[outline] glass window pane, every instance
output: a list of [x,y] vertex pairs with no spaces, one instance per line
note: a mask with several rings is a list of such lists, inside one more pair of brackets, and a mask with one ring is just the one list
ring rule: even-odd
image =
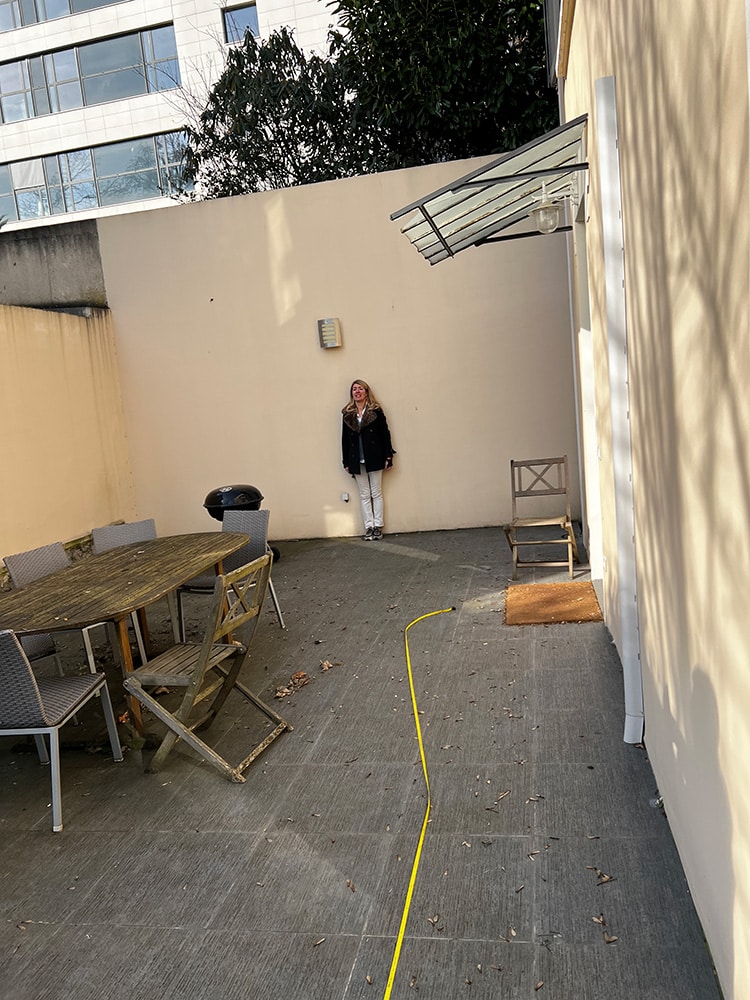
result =
[[81,71],[84,77],[99,73],[114,71],[130,67],[142,65],[142,56],[139,36],[134,34],[85,45],[80,47],[79,52]]
[[13,92],[25,89],[29,86],[27,67],[25,62],[14,62],[0,65],[0,93],[6,93]]
[[17,15],[17,9],[16,4],[7,0],[0,0],[0,32],[14,29],[19,26]]
[[247,6],[223,11],[224,28],[226,41],[230,43],[242,41],[246,30],[250,30],[251,34],[258,36],[259,30],[256,5],[252,4]]
[[79,72],[75,49],[68,49],[43,56],[48,80],[52,82],[58,82],[75,80],[79,79]]
[[185,148],[185,138],[183,132],[175,132],[157,136],[157,142],[160,152],[160,159],[166,163],[177,163],[181,162]]
[[30,113],[28,102],[28,95],[22,93],[0,98],[0,107],[2,114],[2,121],[6,123],[24,120],[32,116]]
[[63,181],[77,181],[93,179],[94,175],[91,157],[91,151],[88,149],[75,151],[67,154],[60,154],[59,160]]
[[46,189],[42,188],[37,189],[17,191],[16,196],[18,211],[19,220],[33,219],[43,217],[50,214]]
[[144,33],[144,42],[148,36],[148,50],[149,56],[155,59],[169,59],[177,57],[176,43],[173,25],[168,25]]
[[45,89],[37,89],[33,91],[33,103],[35,115],[42,115],[49,114],[51,109],[47,90]]
[[177,60],[161,62],[148,68],[148,75],[149,91],[153,92],[173,89],[180,86],[179,66]]
[[35,0],[21,0],[21,13],[23,24],[25,25],[37,23],[39,19],[37,13]]
[[67,211],[61,187],[55,186],[48,189],[51,214],[62,214]]
[[97,178],[109,177],[126,173],[141,169],[147,169],[155,166],[155,156],[153,138],[144,138],[100,147],[94,149],[94,160]]
[[99,182],[101,205],[109,205],[125,203],[140,200],[147,200],[161,196],[158,173],[155,169],[126,174],[116,177],[111,177]]
[[59,165],[57,156],[44,157],[43,163],[44,171],[48,186],[61,185],[61,178]]
[[28,60],[28,66],[31,84],[36,88],[42,88],[46,87],[46,79],[43,66],[43,62],[41,57],[33,57]]
[[80,83],[76,82],[59,85],[50,88],[50,95],[52,111],[62,111],[83,107],[83,100]]
[[4,196],[12,194],[13,188],[10,171],[8,165],[2,165],[0,168],[0,196]]
[[128,69],[92,77],[84,78],[83,82],[85,101],[87,105],[99,104],[120,99],[139,95],[147,92],[146,81],[142,69]]
[[90,10],[105,6],[109,6],[121,0],[72,0],[72,8],[74,12],[78,12]]
[[0,196],[0,218],[4,217],[9,221],[17,221],[17,212],[15,198],[11,195]]
[[63,16],[67,16],[71,10],[69,0],[38,0],[38,5],[40,9],[40,14],[43,19],[51,19]]
[[97,207],[98,203],[96,189],[93,180],[74,184],[66,188],[66,200],[69,211],[80,211]]

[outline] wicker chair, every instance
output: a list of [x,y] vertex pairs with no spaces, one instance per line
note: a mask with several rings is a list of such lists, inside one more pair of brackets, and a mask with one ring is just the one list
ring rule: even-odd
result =
[[[5,557],[3,561],[8,571],[13,586],[19,588],[71,566],[71,561],[61,541]],[[49,633],[34,636],[21,637],[21,645],[29,659],[36,660],[48,655],[54,655],[59,674],[63,672],[53,638]],[[101,627],[98,623],[81,630],[90,672],[95,674],[97,670],[90,635],[91,630]]]
[[[51,765],[51,779],[53,831],[58,832],[63,829],[60,765],[59,729],[74,717],[75,713],[92,698],[100,695],[114,760],[121,761],[123,757],[111,701],[104,674],[90,674],[36,679],[29,661],[15,633],[9,630],[0,630],[0,735],[34,735],[41,763]],[[50,749],[48,753],[43,736],[49,736]]]
[[[152,518],[138,521],[107,525],[102,527],[94,528],[92,532],[93,552],[100,553],[129,544],[157,538],[155,523]],[[145,608],[140,612],[132,612],[131,619],[142,664],[147,661],[146,644],[144,640],[144,630],[148,635],[145,615]],[[175,640],[179,640],[178,622],[176,601],[173,595],[169,595],[169,607]]]

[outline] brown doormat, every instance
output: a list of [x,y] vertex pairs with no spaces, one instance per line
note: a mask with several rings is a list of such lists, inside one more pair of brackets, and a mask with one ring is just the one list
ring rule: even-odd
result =
[[570,582],[572,583],[511,585],[506,589],[505,623],[509,625],[517,625],[601,621],[602,613],[591,582]]

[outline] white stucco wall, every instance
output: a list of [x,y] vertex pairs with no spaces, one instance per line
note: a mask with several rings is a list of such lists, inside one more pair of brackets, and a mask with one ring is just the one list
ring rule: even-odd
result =
[[615,6],[605,0],[579,0],[576,7],[565,99],[566,118],[590,113],[590,190],[587,238],[597,415],[608,624],[619,638],[618,593],[621,584],[617,556],[613,463],[621,428],[610,427],[606,308],[595,87],[599,78],[614,77],[619,131],[638,610],[647,746],[670,822],[727,1000],[750,994],[750,810],[746,774],[750,747],[747,595],[750,591],[750,396],[748,114],[748,62],[744,0],[707,5],[698,1],[656,4],[644,0]]
[[[474,249],[431,269],[389,219],[389,214],[479,163],[465,161],[98,220],[107,293],[116,331],[126,425],[139,515],[156,517],[161,531],[202,530],[214,525],[201,506],[210,489],[235,482],[258,485],[272,514],[271,535],[277,538],[350,535],[360,531],[359,504],[339,498],[355,486],[340,466],[340,413],[353,378],[368,380],[384,405],[398,453],[394,470],[386,476],[386,528],[393,532],[498,524],[509,518],[509,458],[569,453],[577,483],[575,424],[563,235]],[[318,346],[317,319],[338,316],[343,326],[343,348],[325,351]]]

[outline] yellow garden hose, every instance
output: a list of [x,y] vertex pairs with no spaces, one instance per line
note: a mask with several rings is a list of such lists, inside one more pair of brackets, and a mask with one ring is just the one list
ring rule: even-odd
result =
[[430,617],[456,610],[452,607],[424,614],[413,621],[405,628],[404,636],[407,668],[415,726],[426,789],[426,809],[416,850],[393,957],[383,1000],[389,1000],[398,964],[414,888],[431,807],[431,797],[429,781],[413,680],[408,639],[408,633],[412,626]]

